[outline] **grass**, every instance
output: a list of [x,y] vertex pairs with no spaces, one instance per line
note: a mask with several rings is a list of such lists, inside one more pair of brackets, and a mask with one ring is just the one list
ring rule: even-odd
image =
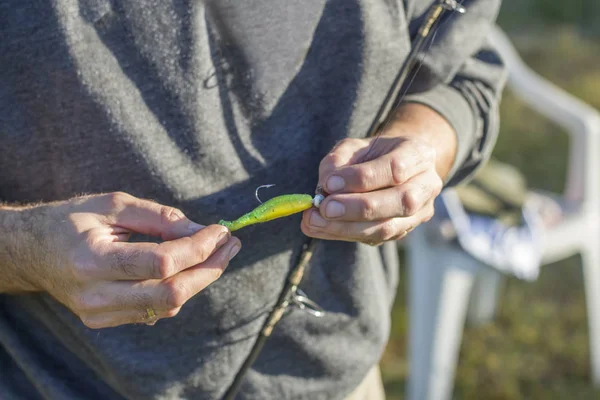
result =
[[[545,266],[537,282],[527,283],[510,278],[505,286],[498,315],[493,322],[482,326],[465,328],[455,382],[454,399],[516,400],[521,399],[600,399],[600,390],[594,390],[590,383],[588,332],[581,264],[578,256],[555,264]],[[565,133],[534,113],[507,91],[504,96],[501,108],[502,125],[500,137],[494,153],[495,157],[518,167],[526,176],[530,185],[547,190],[561,191],[564,185],[568,145],[568,138]],[[527,63],[543,76],[600,110],[600,44],[581,33],[585,30],[562,27],[531,34],[515,33],[513,39]],[[409,371],[406,354],[408,322],[405,297],[406,283],[404,278],[394,308],[392,336],[381,364],[388,399],[404,399],[405,382]],[[553,7],[559,7],[559,2],[549,1]],[[589,18],[573,12],[577,17]],[[589,2],[588,7],[596,6]]]

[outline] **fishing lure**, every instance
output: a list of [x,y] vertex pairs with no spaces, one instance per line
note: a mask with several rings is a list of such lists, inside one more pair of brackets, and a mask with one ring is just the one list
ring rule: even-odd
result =
[[318,208],[325,197],[321,194],[317,194],[314,198],[310,195],[306,194],[288,194],[275,197],[263,203],[258,196],[258,191],[262,188],[271,187],[275,185],[262,185],[256,189],[255,196],[261,205],[233,221],[220,220],[218,224],[225,226],[232,232],[250,225],[266,222],[298,213],[308,209],[314,206]]

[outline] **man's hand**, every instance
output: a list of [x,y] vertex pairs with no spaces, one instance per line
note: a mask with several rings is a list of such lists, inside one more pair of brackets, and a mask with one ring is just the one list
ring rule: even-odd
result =
[[307,236],[324,239],[361,242],[373,245],[402,238],[418,225],[429,220],[434,215],[433,202],[443,187],[443,179],[450,169],[456,152],[456,137],[450,125],[437,113],[423,105],[409,104],[400,109],[395,119],[379,139],[344,139],[321,161],[319,173],[319,185],[329,194],[317,210],[311,209],[304,213],[301,228]]
[[[15,289],[45,291],[72,310],[89,328],[101,328],[133,323],[153,324],[159,318],[173,317],[189,299],[217,279],[241,247],[240,241],[231,235],[227,229],[218,225],[204,227],[192,222],[179,210],[121,193],[112,193],[78,198],[69,201],[22,209],[4,209],[4,227],[14,227],[12,239],[2,244],[4,252],[0,251],[0,265],[5,272],[15,271],[15,282],[21,282]],[[127,241],[132,232],[161,237],[164,241],[160,243],[132,243]],[[4,282],[4,292],[12,288]]]

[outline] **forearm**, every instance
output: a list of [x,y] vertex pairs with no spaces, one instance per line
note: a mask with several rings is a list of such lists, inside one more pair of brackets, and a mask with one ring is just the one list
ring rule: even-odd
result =
[[35,221],[39,218],[38,213],[30,207],[22,207],[0,206],[0,293],[10,293],[29,292],[38,290],[31,277],[34,269],[39,266],[39,258],[36,254],[41,246],[37,237],[41,231],[41,227],[35,228]]

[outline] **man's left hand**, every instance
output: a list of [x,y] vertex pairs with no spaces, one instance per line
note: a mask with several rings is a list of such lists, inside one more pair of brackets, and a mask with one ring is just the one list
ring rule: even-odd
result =
[[[304,233],[309,236],[322,239],[361,242],[372,245],[378,245],[387,241],[401,239],[418,225],[432,218],[434,211],[433,203],[443,187],[443,176],[451,166],[456,146],[456,139],[451,127],[435,112],[420,105],[414,105],[410,119],[394,121],[382,137],[366,139],[344,139],[321,161],[319,172],[319,184],[328,195],[317,210],[313,208],[304,212],[301,226]],[[420,123],[419,115],[427,117],[426,122]],[[435,133],[430,132],[438,127]],[[439,155],[440,150],[445,154]]]

